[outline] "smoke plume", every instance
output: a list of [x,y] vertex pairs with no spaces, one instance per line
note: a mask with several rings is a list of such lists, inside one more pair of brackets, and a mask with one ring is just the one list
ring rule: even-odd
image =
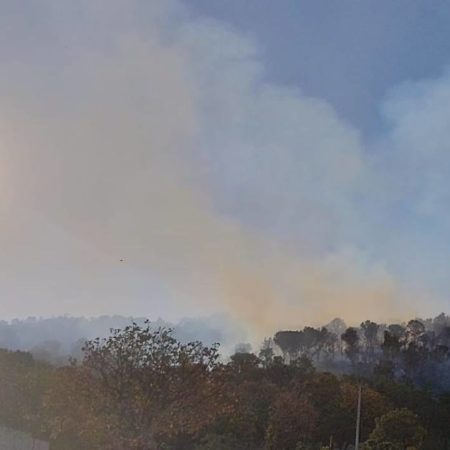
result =
[[188,315],[225,310],[259,334],[307,323],[323,323],[339,315],[350,321],[410,316],[415,303],[402,282],[363,246],[376,226],[369,223],[365,202],[376,199],[374,171],[357,131],[339,119],[327,103],[266,82],[255,42],[216,22],[192,19],[178,4],[159,5],[147,11],[148,21],[145,27],[138,25],[136,7],[92,1],[82,7],[80,22],[67,27],[69,7],[46,6],[50,31],[34,30],[37,59],[27,54],[28,44],[17,43],[22,58],[9,66],[0,79],[1,242],[3,259],[0,263],[2,305],[12,315],[72,313],[104,313]]

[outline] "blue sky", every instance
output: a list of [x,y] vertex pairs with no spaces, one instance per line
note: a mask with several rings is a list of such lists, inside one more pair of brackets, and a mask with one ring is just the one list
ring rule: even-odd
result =
[[282,326],[325,322],[338,315],[355,322],[367,318],[389,320],[418,314],[432,315],[448,308],[450,225],[449,205],[450,139],[449,4],[445,2],[386,1],[334,2],[156,0],[123,2],[119,0],[29,1],[0,4],[0,245],[4,257],[0,265],[0,304],[6,316],[116,313],[171,318],[224,311],[264,332]]

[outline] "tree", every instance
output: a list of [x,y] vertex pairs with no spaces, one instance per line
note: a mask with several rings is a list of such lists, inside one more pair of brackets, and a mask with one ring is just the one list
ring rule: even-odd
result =
[[376,420],[376,426],[369,438],[364,447],[365,450],[376,450],[387,449],[402,450],[410,448],[415,449],[420,449],[426,433],[424,428],[419,423],[417,416],[407,409],[396,409],[389,412]]
[[448,328],[450,325],[450,317],[443,313],[441,313],[441,314],[435,317],[432,322],[432,327],[433,331],[437,334],[441,334],[441,333],[444,328]]
[[298,443],[308,442],[313,438],[318,416],[317,411],[306,398],[296,395],[290,392],[285,392],[275,400],[269,422],[267,434],[267,448],[271,450],[296,450]]
[[318,329],[311,327],[305,327],[302,332],[303,337],[302,341],[302,345],[304,353],[309,357],[319,358],[321,351],[325,349],[329,350],[329,346],[332,341],[332,334],[324,327]]
[[143,327],[133,324],[121,330],[114,330],[108,339],[88,341],[84,349],[85,355],[81,364],[66,368],[60,374],[60,381],[51,396],[54,415],[52,422],[55,435],[77,436],[78,430],[84,430],[84,445],[90,449],[116,449],[157,450],[165,443],[193,436],[214,419],[221,396],[214,390],[217,385],[210,381],[216,367],[217,347],[205,347],[197,342],[182,344],[172,337],[171,331],[163,328],[153,331],[148,323]]
[[390,331],[386,330],[384,332],[384,340],[381,346],[383,353],[384,358],[387,360],[393,360],[397,359],[400,353],[401,347],[400,337]]
[[405,331],[405,327],[399,324],[391,324],[388,326],[388,330],[391,334],[392,335],[400,339],[403,335]]
[[235,353],[230,357],[230,361],[229,366],[238,374],[243,374],[253,372],[259,367],[260,361],[258,357],[252,353]]
[[274,341],[280,348],[286,361],[287,356],[289,356],[291,360],[295,359],[298,355],[300,351],[302,345],[303,335],[301,331],[278,331],[274,337]]
[[259,353],[259,358],[264,368],[266,368],[272,364],[273,363],[274,353],[272,342],[271,338],[267,339],[264,339],[264,340]]
[[335,356],[336,346],[338,340],[337,335],[332,332],[328,331],[328,328],[323,327],[320,332],[320,351],[324,354],[325,358],[333,360]]
[[[376,423],[376,419],[389,411],[391,406],[387,399],[381,394],[365,384],[362,388],[362,404],[360,437],[361,441],[367,439],[370,433],[373,429]],[[348,432],[351,437],[354,432],[354,420],[356,414],[358,399],[358,384],[345,381],[340,386],[342,397],[341,404],[346,416],[352,419],[348,423]]]
[[347,431],[349,427],[347,424],[354,423],[354,416],[348,417],[342,405],[342,392],[340,386],[340,381],[334,374],[326,373],[316,373],[313,377],[306,378],[305,382],[293,388],[299,395],[305,394],[318,413],[317,422],[314,434],[314,440],[318,442],[329,443],[331,436],[334,442],[343,447],[345,442],[349,442],[349,438],[353,435],[353,429],[350,436]]
[[330,332],[338,336],[342,335],[345,331],[347,328],[347,326],[343,320],[339,318],[335,318],[324,327]]
[[[274,384],[267,380],[263,379],[257,381],[249,380],[240,380],[236,383],[236,378],[232,378],[223,386],[231,401],[228,402],[232,407],[223,412],[213,428],[214,433],[227,437],[227,440],[233,439],[245,448],[250,449],[262,448],[264,445],[269,418],[274,401],[279,396],[280,388]],[[237,446],[231,446],[227,448],[237,448]]]
[[378,344],[378,333],[380,326],[374,322],[370,321],[371,320],[367,320],[361,324],[361,329],[363,332],[365,346],[366,350],[366,354],[368,355],[370,359],[373,359],[376,348]]
[[356,363],[359,351],[359,338],[357,330],[353,327],[349,327],[341,336],[341,338],[345,345],[345,352],[347,356],[353,365]]
[[43,414],[43,405],[45,393],[51,382],[51,367],[46,363],[34,360],[30,352],[12,351],[0,349],[0,424],[38,436],[46,437],[46,429]]
[[417,320],[410,320],[408,323],[404,332],[403,341],[405,347],[407,348],[412,345],[417,347],[421,347],[425,345],[426,339],[426,330],[424,325],[421,321]]

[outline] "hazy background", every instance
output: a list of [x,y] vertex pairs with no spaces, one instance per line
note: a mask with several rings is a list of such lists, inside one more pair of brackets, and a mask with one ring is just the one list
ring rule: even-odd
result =
[[447,2],[307,2],[113,1],[4,1],[0,2],[0,300],[3,319],[32,316],[118,314],[178,320],[182,317],[226,312],[258,334],[304,323],[320,324],[340,315],[350,322],[364,319],[383,320],[421,315],[430,316],[446,309],[449,288],[450,186],[450,90],[448,17],[450,8]]

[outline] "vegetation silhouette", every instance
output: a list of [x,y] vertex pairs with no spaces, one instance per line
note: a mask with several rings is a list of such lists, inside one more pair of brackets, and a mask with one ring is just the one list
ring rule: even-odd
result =
[[229,358],[220,357],[218,344],[205,345],[198,341],[180,342],[169,327],[156,327],[147,321],[113,329],[107,337],[87,340],[81,350],[81,359],[57,365],[37,360],[28,352],[0,350],[0,424],[49,441],[51,450],[191,450],[224,449],[261,450],[265,449],[292,450],[350,449],[354,439],[359,383],[362,384],[361,440],[363,449],[450,449],[450,394],[448,382],[450,326],[448,316],[441,315],[431,320],[415,319],[403,324],[377,324],[367,320],[358,327],[342,327],[342,321],[334,321],[325,327],[280,331],[263,342],[258,354],[252,353],[249,345],[241,344]]

